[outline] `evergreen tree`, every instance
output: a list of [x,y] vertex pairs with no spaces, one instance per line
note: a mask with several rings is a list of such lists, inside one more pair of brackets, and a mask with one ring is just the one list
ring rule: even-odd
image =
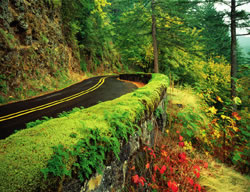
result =
[[197,6],[196,7],[196,11],[194,12],[194,16],[196,19],[196,21],[194,21],[195,25],[198,28],[202,30],[200,34],[202,36],[201,41],[205,46],[205,48],[203,51],[206,55],[209,60],[211,57],[220,56],[224,56],[229,62],[230,60],[230,44],[229,27],[226,23],[225,25],[224,19],[225,13],[220,12],[216,11],[216,10],[213,3],[204,3],[204,4]]
[[[158,69],[165,71],[166,62],[162,63],[159,59],[160,66],[158,67],[158,53],[160,58],[165,60],[166,54],[170,54],[172,48],[176,48],[194,53],[194,49],[189,46],[195,43],[191,33],[192,29],[188,32],[184,30],[189,26],[184,21],[188,16],[189,9],[193,6],[192,2],[187,0],[177,1],[172,0],[168,1],[159,0],[155,1],[143,0],[139,1],[135,0],[122,0],[123,4],[121,4],[126,6],[126,12],[124,9],[112,9],[116,11],[112,20],[116,22],[114,24],[116,36],[115,41],[122,53],[125,62],[141,67],[145,70],[149,71],[153,70],[158,73]],[[171,48],[167,52],[165,47]]]
[[[244,11],[238,11],[238,8],[243,5],[250,4],[248,0],[231,0],[230,2],[223,0],[213,0],[213,2],[220,2],[230,7],[230,11],[226,12],[230,18],[230,22],[231,40],[231,96],[233,99],[236,95],[236,88],[237,68],[237,45],[236,36],[237,36],[236,32],[236,28],[239,27],[243,28],[244,27],[248,27],[250,26],[250,15],[248,12]],[[250,32],[249,27],[248,29],[248,34],[250,34]]]

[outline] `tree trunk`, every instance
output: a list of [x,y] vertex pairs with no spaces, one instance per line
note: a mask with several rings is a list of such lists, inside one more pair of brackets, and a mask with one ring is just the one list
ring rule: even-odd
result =
[[234,78],[236,78],[237,67],[236,52],[236,18],[236,5],[235,0],[231,0],[231,96],[233,99],[236,95],[236,83]]
[[157,73],[159,72],[158,59],[158,50],[157,46],[156,31],[156,25],[155,10],[155,0],[152,0],[151,4],[152,10],[152,34],[153,44],[154,60],[154,72]]

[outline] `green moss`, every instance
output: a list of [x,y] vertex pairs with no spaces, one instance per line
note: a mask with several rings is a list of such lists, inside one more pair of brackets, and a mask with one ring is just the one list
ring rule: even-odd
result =
[[[38,187],[45,188],[46,183],[40,170],[46,168],[48,160],[50,159],[53,153],[52,146],[57,146],[61,144],[68,149],[72,149],[74,145],[88,134],[86,130],[93,129],[99,129],[100,134],[110,136],[110,124],[114,119],[114,117],[119,118],[115,120],[120,122],[127,121],[133,123],[144,114],[149,114],[153,112],[160,101],[162,92],[168,87],[168,81],[167,77],[161,74],[153,74],[152,78],[149,83],[145,86],[136,90],[136,91],[122,96],[114,100],[100,103],[92,107],[70,114],[66,117],[56,118],[36,126],[32,128],[20,131],[3,140],[0,140],[0,191],[10,192],[17,191],[35,191]],[[69,167],[74,163],[70,160],[67,166]],[[121,115],[126,113],[126,119],[123,119],[124,115]],[[72,137],[72,132],[76,136]]]
[[46,0],[46,1],[51,7],[52,5],[55,6],[56,8],[60,8],[62,4],[62,1],[60,0]]
[[7,45],[9,49],[14,49],[16,45],[15,39],[13,35],[9,33],[8,33],[2,29],[0,29],[0,36],[2,36],[5,41],[5,42]]

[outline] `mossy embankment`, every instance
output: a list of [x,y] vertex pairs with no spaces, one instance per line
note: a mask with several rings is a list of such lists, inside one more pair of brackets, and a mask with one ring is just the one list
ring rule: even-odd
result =
[[[148,114],[151,114],[156,108],[168,85],[168,79],[166,76],[159,74],[153,74],[151,79],[147,85],[121,97],[114,100],[102,103],[86,109],[83,109],[78,112],[73,113],[66,117],[58,118],[53,119],[29,129],[18,132],[5,139],[0,141],[0,191],[10,192],[17,191],[41,191],[46,189],[47,185],[47,181],[45,181],[41,170],[47,167],[48,160],[53,156],[53,147],[56,146],[61,145],[70,150],[81,140],[83,140],[89,134],[89,130],[99,130],[101,136],[112,136],[112,132],[111,127],[115,116],[115,121],[121,124],[125,123],[129,123],[132,125],[137,123]],[[66,166],[70,169],[75,160],[71,157]],[[125,134],[129,131],[124,130]]]

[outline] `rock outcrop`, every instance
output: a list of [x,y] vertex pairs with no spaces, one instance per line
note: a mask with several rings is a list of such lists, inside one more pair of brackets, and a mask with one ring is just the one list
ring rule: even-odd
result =
[[20,97],[19,92],[27,93],[27,90],[32,90],[37,92],[46,90],[49,86],[56,87],[55,82],[53,82],[53,77],[56,81],[59,79],[67,79],[69,73],[80,71],[79,57],[73,52],[78,53],[78,51],[74,51],[71,46],[66,41],[63,32],[63,28],[61,12],[61,1],[37,0],[0,0],[0,75],[0,104],[1,102],[1,98],[16,97]]

